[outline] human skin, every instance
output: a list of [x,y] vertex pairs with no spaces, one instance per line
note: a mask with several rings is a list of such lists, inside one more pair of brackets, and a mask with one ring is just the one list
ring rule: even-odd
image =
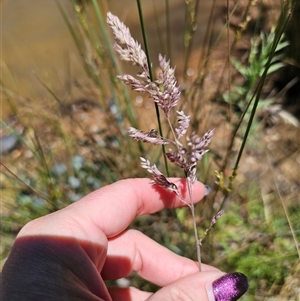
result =
[[[120,301],[151,300],[208,300],[207,287],[215,280],[225,274],[215,268],[204,264],[200,273],[196,262],[173,253],[137,230],[127,230],[128,225],[134,220],[136,216],[155,213],[165,208],[174,208],[184,206],[175,194],[160,187],[149,184],[149,179],[128,179],[120,181],[97,190],[61,210],[34,220],[25,225],[18,235],[9,257],[4,266],[1,276],[3,300],[86,300],[116,300]],[[145,292],[133,287],[123,288],[107,287],[105,281],[129,276],[133,270],[143,278],[161,287],[156,293]],[[203,183],[196,182],[193,187],[193,199],[196,203],[203,198],[205,190]],[[185,180],[171,179],[178,187],[184,198],[189,201]]]

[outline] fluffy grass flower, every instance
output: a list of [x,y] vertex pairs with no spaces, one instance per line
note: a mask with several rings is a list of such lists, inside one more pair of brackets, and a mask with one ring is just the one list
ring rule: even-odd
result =
[[[180,100],[180,90],[175,75],[175,68],[170,67],[170,61],[167,60],[165,56],[159,55],[158,59],[160,71],[156,80],[151,80],[149,73],[151,66],[148,66],[146,56],[140,45],[131,37],[129,29],[115,16],[108,12],[107,17],[107,23],[111,28],[116,42],[114,47],[121,60],[130,62],[134,65],[141,67],[141,72],[135,77],[129,74],[116,76],[135,91],[147,93],[164,113],[173,137],[172,139],[161,137],[155,129],[144,131],[131,127],[128,130],[129,136],[135,140],[156,145],[162,145],[169,144],[171,148],[166,152],[166,156],[171,163],[182,169],[186,178],[190,200],[188,203],[180,194],[178,188],[175,183],[170,182],[157,167],[154,163],[152,166],[149,160],[141,157],[141,167],[147,170],[152,176],[152,184],[157,185],[174,193],[180,198],[182,202],[190,208],[192,214],[199,267],[201,271],[201,263],[200,248],[203,238],[199,240],[197,231],[195,213],[192,197],[192,193],[193,185],[197,179],[197,162],[202,159],[203,155],[208,152],[208,147],[215,130],[208,130],[202,137],[194,132],[188,135],[190,124],[190,116],[185,114],[183,110],[173,112],[177,114],[177,126],[173,126],[170,119],[172,111],[176,108]],[[222,213],[218,212],[213,218],[210,227],[205,231],[204,237],[213,226]],[[185,138],[185,142],[181,141]]]

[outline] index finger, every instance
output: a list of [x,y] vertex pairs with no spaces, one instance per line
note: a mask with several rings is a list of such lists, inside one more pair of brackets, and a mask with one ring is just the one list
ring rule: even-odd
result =
[[[79,202],[75,204],[76,210],[81,212],[90,219],[109,237],[116,235],[128,227],[129,224],[133,221],[136,216],[158,212],[164,208],[173,208],[180,207],[185,205],[174,193],[158,186],[154,186],[150,184],[150,179],[128,179],[120,181],[93,192]],[[181,194],[188,203],[190,203],[190,199],[185,179],[174,178],[169,180],[176,184]],[[205,189],[203,183],[197,182],[193,186],[192,199],[194,203],[200,201],[203,197]]]
[[[141,215],[154,213],[166,208],[173,208],[186,205],[172,192],[157,186],[150,185],[150,180],[146,178],[140,179],[130,179],[122,180],[99,189],[89,194],[82,199],[63,209],[33,221],[25,226],[21,231],[18,236],[33,235],[47,235],[70,236],[76,239],[83,240],[87,240],[93,243],[99,244],[99,242],[107,244],[106,237],[112,237],[118,234],[128,227],[137,215]],[[176,184],[181,194],[188,203],[190,202],[187,186],[184,179],[173,178],[169,180]],[[194,203],[198,202],[203,196],[205,189],[203,183],[197,182],[193,186],[192,198]]]

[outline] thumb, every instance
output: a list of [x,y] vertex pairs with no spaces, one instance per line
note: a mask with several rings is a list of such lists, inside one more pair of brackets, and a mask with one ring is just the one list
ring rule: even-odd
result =
[[177,300],[186,301],[235,301],[247,291],[248,287],[248,280],[246,276],[240,273],[225,274],[219,271],[206,271],[186,276],[162,288],[146,300],[149,301],[179,301]]

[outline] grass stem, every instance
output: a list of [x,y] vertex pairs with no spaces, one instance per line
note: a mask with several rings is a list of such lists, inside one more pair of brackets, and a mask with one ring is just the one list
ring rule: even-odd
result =
[[[137,4],[138,8],[140,22],[143,38],[148,65],[150,79],[153,83],[154,79],[153,76],[152,67],[149,50],[147,37],[145,28],[143,15],[142,8],[140,0],[137,0]],[[159,130],[159,132],[162,137],[164,136],[163,134],[161,121],[160,116],[158,105],[155,102],[155,108],[157,119]],[[167,176],[170,176],[167,159],[166,156],[165,146],[163,145],[162,144],[162,148],[163,154],[165,167]]]

